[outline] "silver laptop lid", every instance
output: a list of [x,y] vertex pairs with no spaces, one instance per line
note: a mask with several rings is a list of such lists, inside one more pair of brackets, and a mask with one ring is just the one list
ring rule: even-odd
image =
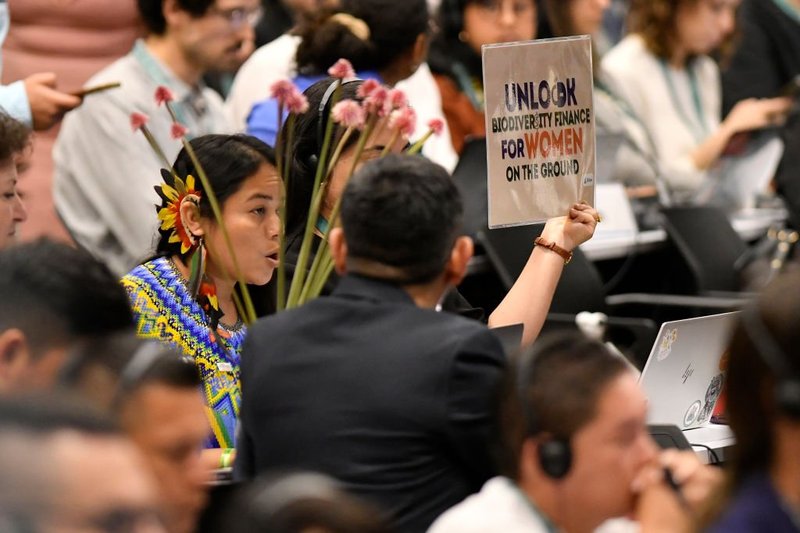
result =
[[661,327],[655,343],[639,381],[649,402],[648,424],[672,424],[684,429],[702,426],[710,420],[716,401],[721,391],[724,379],[722,359],[728,348],[729,340],[738,312],[727,313],[664,323]]

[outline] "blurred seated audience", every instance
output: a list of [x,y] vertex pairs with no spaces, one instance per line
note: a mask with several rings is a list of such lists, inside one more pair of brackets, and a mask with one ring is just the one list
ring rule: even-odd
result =
[[335,480],[321,474],[306,472],[297,472],[279,476],[267,476],[256,481],[245,489],[229,511],[227,524],[231,533],[248,533],[256,531],[267,531],[271,533],[390,533],[388,527],[383,523],[374,509],[346,493]]
[[30,148],[30,130],[22,123],[0,110],[0,251],[15,242],[19,230],[18,226],[27,220],[28,216],[26,206],[23,204],[19,188],[19,174],[20,160]]
[[471,136],[485,137],[483,82],[481,56],[481,45],[536,39],[537,9],[535,0],[443,0],[438,11],[438,30],[432,42],[428,61],[441,95],[442,107],[450,133],[453,146],[458,154],[462,151],[465,140]]
[[129,54],[104,69],[89,80],[87,86],[122,81],[122,87],[87,97],[84,105],[66,117],[54,149],[54,193],[56,209],[76,242],[106,263],[120,277],[142,260],[152,248],[157,226],[151,208],[159,200],[152,188],[159,183],[159,170],[163,164],[141,132],[130,132],[131,114],[137,112],[149,116],[149,129],[164,151],[166,159],[172,161],[182,145],[172,134],[172,118],[155,99],[156,89],[162,85],[171,91],[177,120],[187,129],[191,137],[212,133],[227,133],[231,130],[223,112],[221,98],[202,83],[201,76],[209,70],[232,70],[239,66],[253,49],[253,25],[259,14],[259,0],[139,0],[139,12],[149,32],[143,40],[138,40]]
[[[10,115],[36,130],[46,130],[61,120],[64,113],[78,106],[82,102],[80,97],[56,90],[57,77],[49,68],[31,74],[22,79],[3,76],[4,85],[0,85],[0,106]],[[9,3],[15,6],[17,2],[2,1],[0,5],[0,46],[3,45],[10,31],[11,16]]]
[[459,233],[463,213],[457,189],[445,170],[419,156],[389,155],[364,166],[348,183],[342,202],[342,227],[333,228],[330,241],[337,272],[344,275],[331,295],[266,318],[251,327],[242,356],[242,410],[234,477],[243,480],[277,468],[319,471],[340,480],[344,489],[380,507],[397,531],[424,531],[439,514],[479,488],[493,473],[487,442],[491,426],[490,398],[506,360],[499,340],[482,323],[434,310],[446,291],[463,279],[472,250],[471,240]]
[[721,111],[721,89],[719,68],[709,54],[730,49],[736,26],[736,11],[740,0],[633,0],[629,17],[629,34],[604,57],[602,66],[613,91],[624,100],[646,128],[653,142],[657,162],[664,181],[676,202],[687,201],[709,181],[711,170],[736,133],[773,126],[783,120],[791,104],[790,100],[782,98],[760,100],[750,99],[738,103],[722,121]]
[[61,390],[75,394],[90,401],[93,405],[113,414],[127,434],[143,453],[147,465],[155,476],[165,522],[171,532],[194,532],[198,515],[207,499],[208,483],[219,466],[217,457],[205,458],[200,454],[210,430],[201,389],[202,383],[194,362],[174,349],[153,341],[139,339],[132,333],[121,333],[84,342],[72,351],[59,376]]
[[[213,214],[208,195],[197,177],[198,172],[185,148],[173,164],[177,177],[164,170],[165,182],[157,188],[161,199],[160,205],[151,209],[150,219],[161,221],[155,257],[132,270],[121,280],[131,301],[138,336],[162,341],[178,348],[197,365],[203,380],[210,424],[213,431],[206,444],[206,448],[215,449],[218,459],[224,451],[235,447],[235,434],[240,401],[239,374],[239,355],[246,333],[246,316],[241,316],[234,302],[248,288],[238,286],[237,267],[229,253],[222,231]],[[281,194],[280,178],[274,166],[274,150],[254,137],[243,135],[207,135],[192,140],[191,145],[208,178],[218,201],[240,272],[246,283],[261,287],[268,282],[277,266],[280,226],[278,211]],[[274,297],[263,290],[252,296],[259,315],[275,309]]]
[[800,93],[800,6],[799,0],[743,0],[739,16],[741,30],[732,58],[723,71],[722,79],[723,89],[723,108],[726,113],[740,101],[752,98],[770,98],[779,95],[794,82],[794,97],[795,111],[783,131],[783,138],[786,149],[781,164],[776,173],[775,180],[778,191],[788,203],[794,228],[800,228],[800,180],[796,179],[797,171],[800,166],[800,151],[793,148],[800,146],[800,118],[797,112]]
[[800,274],[795,272],[778,278],[766,288],[753,305],[742,311],[732,338],[727,376],[727,406],[729,423],[736,439],[732,460],[727,465],[727,483],[714,502],[705,531],[717,533],[792,532],[800,530],[797,519],[800,502],[800,356],[796,348],[800,339],[800,302],[795,296],[800,290]]
[[124,289],[106,267],[85,252],[46,239],[14,246],[0,251],[0,364],[0,395],[53,387],[67,353],[78,342],[90,338],[132,329],[133,318]]
[[[540,9],[538,38],[566,37],[576,35],[591,35],[593,40],[594,114],[597,135],[618,135],[623,137],[614,159],[609,166],[615,172],[610,176],[598,176],[603,180],[613,179],[630,187],[649,186],[655,194],[654,186],[657,182],[658,164],[655,159],[655,149],[646,127],[627,103],[619,97],[610,89],[601,65],[597,38],[602,30],[602,23],[611,3],[607,0],[539,0]],[[598,159],[609,155],[598,152]]]
[[167,531],[161,520],[160,505],[154,485],[140,454],[109,420],[94,413],[88,406],[60,396],[6,399],[0,401],[0,530],[11,533],[68,531],[81,532],[108,532],[163,533]]
[[498,461],[503,475],[489,480],[480,491],[444,513],[429,529],[430,533],[490,532],[501,531],[511,533],[557,531],[568,533],[592,532],[609,519],[628,516],[640,518],[642,531],[652,532],[649,513],[640,513],[646,501],[647,511],[659,502],[673,513],[675,526],[689,519],[661,475],[664,467],[671,468],[680,478],[684,493],[698,490],[698,506],[716,476],[702,466],[693,454],[665,453],[660,458],[646,426],[646,399],[625,362],[601,344],[575,332],[546,337],[520,356],[514,369],[506,375],[499,411]]
[[[10,27],[3,48],[3,83],[36,76],[43,80],[50,79],[60,98],[67,98],[73,102],[66,109],[58,105],[53,111],[55,120],[59,120],[66,110],[81,101],[70,93],[78,91],[90,77],[115,60],[126,54],[142,31],[135,0],[118,0],[110,3],[105,0],[84,0],[80,2],[54,2],[50,0],[9,0]],[[37,133],[33,140],[34,150],[21,190],[32,220],[22,228],[21,238],[27,240],[43,236],[61,240],[69,240],[68,232],[56,214],[53,202],[52,183],[53,168],[52,151],[59,129],[57,122],[53,127]],[[48,90],[40,89],[43,95],[53,96]]]

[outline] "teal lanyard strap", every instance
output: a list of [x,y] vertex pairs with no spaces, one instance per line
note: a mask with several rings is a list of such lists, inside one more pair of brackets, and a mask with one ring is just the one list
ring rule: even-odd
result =
[[791,18],[800,24],[800,9],[792,5],[786,0],[774,0],[774,3]]
[[[162,85],[169,88],[171,84],[170,81],[163,71],[146,49],[145,44],[141,41],[136,41],[132,52],[134,56],[151,79],[158,85]],[[187,126],[185,109],[183,103],[176,100],[172,102],[172,106],[178,120],[182,125]],[[191,131],[186,137],[191,138]]]
[[677,111],[682,121],[692,132],[698,142],[702,142],[707,138],[709,133],[706,123],[702,101],[700,97],[697,79],[693,68],[689,65],[686,67],[689,79],[690,86],[697,122],[693,121],[681,103],[677,93],[674,80],[669,68],[664,60],[660,60],[660,64],[669,90],[673,105]]
[[472,79],[463,64],[457,62],[452,65],[452,70],[456,77],[458,84],[462,91],[468,98],[476,111],[483,111],[483,103],[476,93],[475,89],[472,83]]
[[556,526],[535,504],[513,481],[509,481],[517,493],[522,499],[532,514],[539,518],[545,527],[548,533],[559,533],[559,530]]

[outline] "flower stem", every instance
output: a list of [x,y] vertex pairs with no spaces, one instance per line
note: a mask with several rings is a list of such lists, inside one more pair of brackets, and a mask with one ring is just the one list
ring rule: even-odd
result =
[[[327,169],[327,158],[333,134],[334,123],[331,118],[329,113],[322,146],[320,151],[313,188],[314,193],[311,200],[310,210],[306,222],[305,230],[297,263],[291,285],[287,302],[287,308],[297,307],[307,274],[306,267],[313,239],[313,231],[316,225],[321,203],[320,186],[324,174]],[[334,108],[340,97],[341,89],[341,80],[338,80],[331,99],[330,109]]]

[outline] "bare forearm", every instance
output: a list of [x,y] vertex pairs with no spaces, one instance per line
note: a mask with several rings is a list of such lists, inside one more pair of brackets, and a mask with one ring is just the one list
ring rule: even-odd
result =
[[548,313],[552,298],[564,267],[564,260],[558,255],[544,248],[536,247],[531,254],[523,270],[505,297],[489,318],[489,327],[497,327],[520,323],[524,325],[522,344],[528,345],[534,342],[540,331]]
[[714,165],[721,155],[732,137],[732,133],[729,128],[723,124],[716,132],[709,137],[699,146],[695,150],[691,155],[693,161],[696,167],[701,170],[705,170]]

